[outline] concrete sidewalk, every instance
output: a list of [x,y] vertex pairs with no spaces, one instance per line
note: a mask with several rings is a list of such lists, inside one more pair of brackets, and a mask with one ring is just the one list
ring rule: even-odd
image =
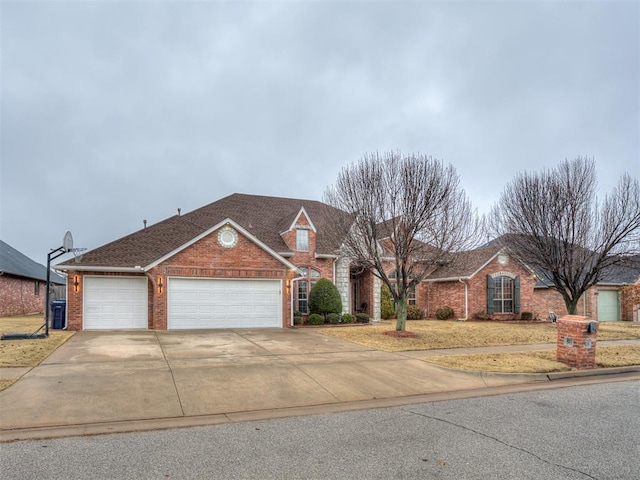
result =
[[[534,374],[486,374],[455,371],[431,365],[418,359],[441,351],[385,353],[319,334],[311,330],[279,330],[256,330],[180,331],[79,332],[37,367],[24,374],[17,383],[0,393],[0,441],[28,438],[147,429],[226,422],[240,419],[269,417],[412,402],[420,398],[454,392],[480,392],[502,387],[549,382],[550,376]],[[491,347],[491,351],[541,349],[536,346]],[[459,349],[448,353],[469,353],[471,349]]]

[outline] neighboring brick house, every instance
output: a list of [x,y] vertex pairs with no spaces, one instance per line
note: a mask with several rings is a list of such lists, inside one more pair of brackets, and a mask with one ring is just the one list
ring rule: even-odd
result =
[[489,246],[468,251],[457,253],[450,262],[444,263],[434,270],[417,288],[415,303],[424,311],[426,318],[435,318],[436,310],[443,306],[450,306],[454,311],[455,317],[460,319],[487,318],[502,320],[519,319],[522,312],[534,312],[533,291],[536,280],[533,272],[505,250],[497,246]]
[[[624,293],[624,286],[640,283],[640,256],[630,257],[627,265],[617,265],[606,270],[604,274],[605,279],[590,289],[580,298],[576,314],[585,316],[600,321],[639,321],[638,313],[639,305],[633,303],[632,299]],[[536,310],[540,312],[553,311],[559,316],[567,314],[567,310],[563,298],[552,286],[548,281],[540,280],[536,283],[534,294],[534,303]]]
[[348,214],[320,202],[285,198],[234,194],[186,214],[174,216],[86,253],[57,266],[68,273],[67,325],[69,329],[172,329],[285,327],[291,325],[294,311],[308,313],[308,297],[311,286],[322,276],[336,283],[342,297],[344,312],[354,312],[367,303],[370,317],[379,318],[379,282],[370,272],[351,269],[351,260],[337,256],[341,242],[331,235],[336,217]]
[[[46,293],[46,267],[32,260],[0,239],[0,317],[23,315],[43,312]],[[67,281],[62,277],[52,272],[50,278],[52,285],[63,286]]]

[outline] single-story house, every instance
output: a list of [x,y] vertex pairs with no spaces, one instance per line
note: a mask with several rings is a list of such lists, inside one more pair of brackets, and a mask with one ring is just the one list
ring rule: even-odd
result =
[[[46,295],[46,282],[47,272],[46,267],[34,261],[0,239],[0,317],[23,315],[43,312]],[[50,272],[50,283],[60,292],[66,283],[66,279],[54,272]],[[65,297],[62,291],[58,296]]]
[[[604,279],[591,288],[582,296],[578,305],[578,314],[583,315],[602,321],[639,321],[638,311],[640,306],[634,303],[630,297],[624,293],[624,287],[640,283],[640,256],[629,257],[627,264],[615,265],[605,271]],[[566,307],[560,294],[552,288],[551,283],[540,278],[535,286],[534,293],[535,311],[541,311],[550,310],[560,314],[566,314]]]
[[311,286],[321,277],[332,280],[340,291],[345,312],[360,310],[366,305],[370,316],[379,320],[379,280],[369,272],[351,268],[351,261],[337,255],[340,246],[330,233],[336,217],[347,214],[321,202],[295,199],[238,194],[234,194],[185,214],[178,214],[60,264],[56,268],[67,271],[69,286],[67,296],[67,324],[69,329],[179,329],[285,327],[292,324],[294,312],[308,313],[308,297]]
[[508,320],[519,318],[522,312],[534,312],[533,290],[536,280],[534,273],[504,248],[493,245],[462,252],[455,255],[452,260],[437,267],[417,288],[415,302],[425,313],[427,318],[435,318],[437,309],[446,305],[452,308],[456,317],[463,319],[489,319]]

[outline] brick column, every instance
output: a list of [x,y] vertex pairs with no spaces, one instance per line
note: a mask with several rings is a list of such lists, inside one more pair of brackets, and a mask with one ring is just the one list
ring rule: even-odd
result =
[[[585,316],[567,315],[557,319],[557,361],[563,363],[579,370],[591,369],[595,367],[596,343],[596,334],[598,326],[598,322],[592,320]],[[594,324],[595,328],[590,329],[590,324]]]

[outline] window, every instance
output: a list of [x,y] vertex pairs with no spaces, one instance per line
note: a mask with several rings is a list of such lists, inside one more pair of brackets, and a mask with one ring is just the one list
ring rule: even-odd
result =
[[416,305],[416,292],[415,285],[411,287],[410,287],[408,292],[407,293],[407,305]]
[[[416,305],[416,290],[415,285],[414,285],[409,288],[409,289],[407,293],[407,305]],[[397,273],[398,272],[394,271],[389,274],[389,278],[393,280],[397,278]],[[411,274],[409,277],[410,281],[414,278]]]
[[296,250],[301,251],[309,251],[309,230],[305,229],[296,229]]
[[519,313],[520,307],[520,281],[519,277],[513,277],[505,275],[499,275],[494,277],[487,275],[487,313]]
[[304,280],[298,281],[298,287],[297,310],[304,314],[308,313],[308,282]]
[[513,313],[513,281],[510,277],[502,276],[494,279],[494,313]]
[[311,288],[316,282],[316,279],[320,277],[321,275],[319,271],[305,267],[299,268],[302,277],[307,277],[306,279],[302,279],[298,281],[296,304],[296,310],[304,314],[309,313],[308,308],[308,295]]

